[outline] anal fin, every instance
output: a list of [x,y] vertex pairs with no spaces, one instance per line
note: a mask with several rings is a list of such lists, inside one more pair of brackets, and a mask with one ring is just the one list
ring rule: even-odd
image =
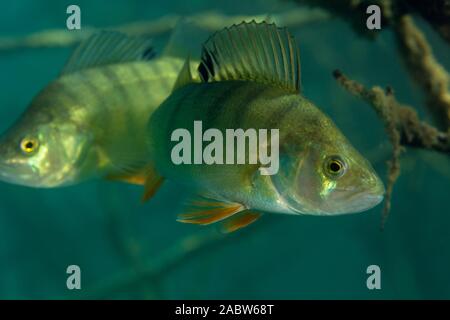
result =
[[240,212],[224,221],[221,226],[221,231],[224,233],[230,233],[238,230],[249,225],[259,219],[262,215],[261,213],[255,212],[249,210],[245,210],[245,211]]

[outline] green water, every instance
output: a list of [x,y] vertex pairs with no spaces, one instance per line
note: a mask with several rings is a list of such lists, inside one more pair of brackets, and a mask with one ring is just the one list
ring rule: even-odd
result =
[[[175,299],[258,298],[291,299],[342,298],[377,299],[410,298],[417,299],[450,298],[450,210],[449,197],[450,165],[448,157],[424,151],[408,150],[402,158],[402,173],[394,191],[391,214],[384,231],[380,232],[381,206],[361,214],[327,217],[268,215],[253,225],[223,239],[217,236],[215,228],[180,224],[175,219],[188,192],[169,181],[151,202],[144,205],[140,203],[141,188],[117,183],[93,181],[61,189],[34,189],[0,183],[0,298],[142,298]],[[351,96],[336,83],[330,73],[337,68],[367,85],[393,86],[398,100],[416,106],[423,119],[431,119],[424,110],[423,95],[409,77],[397,53],[393,35],[389,30],[382,31],[375,42],[358,37],[347,24],[337,18],[291,30],[300,45],[304,94],[327,112],[355,145],[373,164],[379,174],[385,178],[390,149],[383,126],[369,106]],[[26,107],[34,95],[58,74],[72,48],[25,48],[12,51],[0,51],[0,131],[7,129]],[[142,20],[150,20],[173,13],[190,15],[211,10],[229,14],[257,14],[287,10],[292,6],[274,1],[214,1],[199,0],[193,1],[78,1],[82,12],[82,25],[111,26]],[[51,1],[22,1],[4,4],[0,13],[0,36],[18,36],[50,28],[64,28],[68,3]],[[449,47],[425,23],[418,21],[426,33],[440,62],[450,71]],[[381,290],[368,290],[366,269],[370,264],[381,267]],[[74,264],[81,267],[81,290],[68,290],[66,268]],[[160,50],[167,39],[166,34],[154,39]]]

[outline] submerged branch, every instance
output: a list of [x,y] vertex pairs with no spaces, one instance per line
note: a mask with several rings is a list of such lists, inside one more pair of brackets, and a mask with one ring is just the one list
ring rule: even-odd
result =
[[449,40],[450,28],[450,8],[448,0],[438,0],[428,1],[426,5],[416,0],[376,0],[372,1],[360,0],[339,0],[335,1],[317,0],[295,0],[296,2],[324,9],[336,16],[340,17],[352,25],[354,31],[358,34],[373,38],[378,34],[377,30],[369,30],[365,24],[367,17],[366,9],[371,4],[377,4],[381,7],[382,29],[391,28],[396,35],[399,51],[412,78],[422,89],[426,96],[426,106],[433,115],[441,130],[447,130],[450,126],[450,75],[434,56],[431,47],[422,31],[416,26],[410,14],[415,13],[421,14],[428,22],[439,21],[438,31],[446,30],[443,38]]
[[450,32],[450,8],[447,0],[431,0],[426,2],[418,0],[375,0],[371,1],[363,0],[338,0],[334,1],[318,0],[293,0],[296,2],[323,9],[349,23],[357,34],[374,39],[378,32],[374,30],[368,30],[365,24],[367,17],[366,10],[369,5],[375,4],[381,7],[382,29],[391,28],[396,35],[399,51],[412,78],[422,89],[426,97],[426,107],[433,115],[436,121],[437,128],[420,120],[415,110],[411,107],[399,103],[393,95],[392,89],[384,90],[379,87],[367,88],[355,81],[348,79],[339,72],[334,73],[338,82],[354,95],[368,102],[383,121],[393,147],[392,157],[388,164],[389,171],[383,219],[383,225],[390,210],[390,205],[393,187],[400,173],[400,163],[399,158],[404,146],[433,150],[449,155],[450,149],[450,75],[434,56],[431,47],[422,31],[415,25],[410,14],[418,13],[423,17],[448,41]]
[[418,13],[439,33],[442,38],[450,44],[450,1],[448,0],[403,0],[412,13]]
[[338,16],[351,25],[351,26],[356,33],[370,39],[374,39],[378,33],[367,29],[365,23],[368,16],[366,10],[369,5],[378,5],[381,10],[381,20],[382,30],[395,26],[398,19],[407,14],[418,14],[430,24],[440,35],[444,40],[450,43],[450,0],[351,0],[291,0],[301,4],[305,4],[310,6],[327,10],[334,16]]
[[391,159],[388,163],[388,177],[386,194],[382,225],[384,225],[390,210],[393,187],[400,174],[400,156],[403,150],[403,146],[433,150],[450,155],[450,131],[443,132],[420,120],[416,112],[412,107],[402,104],[397,101],[391,88],[384,90],[377,86],[369,89],[358,82],[350,79],[343,75],[340,71],[336,70],[333,74],[339,83],[348,91],[355,96],[365,101],[374,109],[385,125],[386,131],[392,144],[393,150]]
[[441,128],[450,128],[450,75],[434,56],[431,48],[425,36],[415,24],[413,20],[410,16],[405,15],[400,18],[396,25],[395,30],[400,53],[411,76],[422,89],[426,96],[426,102],[428,109],[432,112]]
[[425,122],[420,120],[415,110],[410,106],[398,102],[391,88],[384,90],[378,86],[368,89],[358,82],[350,79],[336,69],[334,76],[342,86],[354,95],[361,98],[371,105],[377,113],[385,122],[389,124],[389,128],[394,129],[398,131],[401,145],[409,147],[419,148],[432,150],[450,155],[450,133],[439,130]]
[[4,37],[0,38],[0,51],[7,51],[28,48],[66,47],[74,45],[87,38],[94,33],[97,29],[116,30],[121,31],[130,35],[135,35],[152,37],[162,35],[172,31],[180,20],[187,19],[199,27],[207,31],[213,32],[233,24],[251,20],[262,21],[270,21],[288,27],[293,28],[310,23],[326,20],[330,18],[329,14],[319,9],[295,9],[284,12],[271,15],[264,14],[251,16],[243,15],[229,16],[214,12],[204,12],[190,16],[174,15],[167,15],[151,21],[136,22],[120,26],[113,26],[101,28],[85,27],[77,31],[70,31],[66,29],[54,29],[41,31],[20,37]]

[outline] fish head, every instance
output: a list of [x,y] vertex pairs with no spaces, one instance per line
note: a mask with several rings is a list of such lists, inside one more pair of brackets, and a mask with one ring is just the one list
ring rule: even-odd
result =
[[45,98],[38,97],[12,127],[0,136],[0,181],[32,187],[48,188],[72,184],[79,176],[79,164],[85,158],[88,135],[82,133],[81,128],[69,119],[70,115],[63,113],[59,115],[55,112],[58,108]]
[[316,215],[333,215],[362,212],[374,207],[382,201],[385,191],[383,183],[371,165],[350,143],[346,138],[334,125],[329,119],[325,119],[318,128],[312,128],[310,139],[301,148],[287,153],[287,155],[280,159],[280,172],[272,178],[281,198],[289,207],[294,212]]

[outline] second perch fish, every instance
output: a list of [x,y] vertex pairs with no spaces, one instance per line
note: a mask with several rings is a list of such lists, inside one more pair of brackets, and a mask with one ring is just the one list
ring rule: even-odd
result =
[[154,59],[150,40],[138,37],[130,37],[117,32],[100,32],[81,43],[72,55],[60,76],[43,89],[33,100],[31,104],[21,117],[0,139],[0,180],[16,184],[42,188],[51,188],[75,184],[93,178],[108,178],[142,185],[145,178],[144,174],[149,156],[145,141],[146,125],[151,114],[170,93],[185,60],[168,54]]
[[[251,22],[233,26],[217,33],[204,44],[199,73],[202,79],[201,83],[193,82],[189,68],[184,68],[177,82],[177,88],[151,117],[148,132],[150,148],[156,176],[150,177],[147,183],[148,194],[152,194],[158,186],[161,176],[197,188],[200,197],[190,203],[185,214],[179,215],[179,221],[204,225],[221,221],[224,231],[234,231],[255,221],[264,212],[293,214],[332,215],[365,211],[378,204],[383,198],[384,186],[370,164],[350,143],[333,122],[312,103],[301,95],[300,80],[300,61],[297,47],[293,38],[286,29],[277,27],[273,24]],[[279,129],[279,172],[273,175],[260,175],[260,165],[250,164],[174,164],[171,159],[171,151],[175,144],[170,138],[173,131],[182,127],[193,134],[195,121],[202,121],[204,130],[215,127],[225,136],[226,129]]]

